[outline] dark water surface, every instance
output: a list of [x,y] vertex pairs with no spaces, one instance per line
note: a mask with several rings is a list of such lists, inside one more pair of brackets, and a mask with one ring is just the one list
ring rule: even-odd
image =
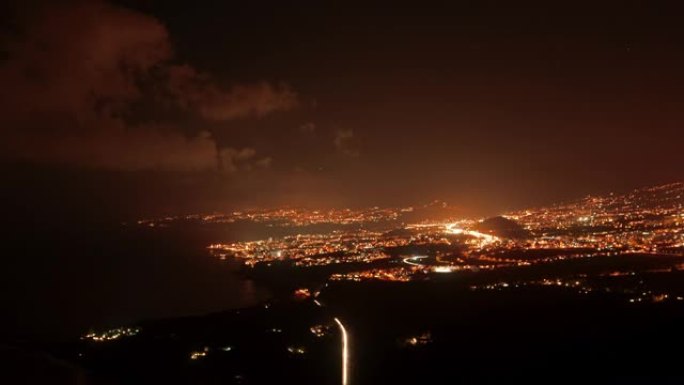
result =
[[228,228],[201,228],[148,229],[135,226],[99,225],[86,228],[26,228],[8,232],[10,236],[4,248],[3,266],[0,272],[0,303],[2,310],[0,340],[11,343],[25,341],[56,341],[77,336],[90,329],[121,325],[147,319],[194,315],[253,305],[269,297],[267,290],[237,275],[238,265],[210,258],[205,246],[218,239],[227,241],[245,234],[232,235]]

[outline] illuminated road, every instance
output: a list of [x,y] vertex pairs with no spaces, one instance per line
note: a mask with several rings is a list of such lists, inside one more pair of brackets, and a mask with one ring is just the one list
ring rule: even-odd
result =
[[411,257],[405,258],[404,257],[403,262],[410,265],[421,267],[424,266],[424,265],[417,262],[418,260],[428,258],[427,256],[415,256]]
[[[412,256],[414,257],[403,258],[403,263],[419,267],[426,267],[428,266],[417,261],[428,258],[428,256]],[[433,272],[440,273],[450,273],[454,271],[454,267],[447,265],[443,266],[432,266],[430,267]]]
[[482,240],[482,245],[484,245],[496,242],[500,240],[498,237],[492,235],[470,230],[466,230],[458,228],[456,224],[447,224],[446,227],[446,232],[452,234],[462,234],[474,237]]
[[342,385],[348,385],[348,339],[347,332],[344,326],[336,316],[334,319],[338,325],[342,333]]
[[[334,320],[340,328],[342,335],[342,385],[348,385],[348,337],[346,329],[340,320],[335,316]],[[317,306],[322,307],[323,305],[318,300],[314,299],[313,301]]]

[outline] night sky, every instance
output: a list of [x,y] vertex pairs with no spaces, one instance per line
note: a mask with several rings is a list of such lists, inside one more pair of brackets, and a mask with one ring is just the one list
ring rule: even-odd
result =
[[0,73],[0,162],[5,178],[5,202],[16,215],[101,216],[129,217],[275,205],[348,206],[414,204],[441,198],[475,215],[684,179],[682,152],[684,109],[684,30],[679,9],[650,1],[552,2],[468,1],[374,5],[345,2],[188,2],[152,1],[12,2],[3,6]]

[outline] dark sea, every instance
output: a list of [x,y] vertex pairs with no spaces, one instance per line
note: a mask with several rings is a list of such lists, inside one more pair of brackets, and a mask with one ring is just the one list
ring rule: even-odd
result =
[[225,242],[258,235],[233,226],[208,227],[204,226],[182,226],[170,228],[148,228],[135,225],[98,224],[85,226],[32,226],[6,231],[7,238],[0,273],[0,305],[3,313],[0,319],[0,343],[55,342],[74,338],[91,329],[95,330],[133,323],[143,320],[205,314],[224,310],[252,306],[270,297],[268,290],[238,274],[239,266],[237,262],[221,261],[211,257],[205,248],[212,242],[221,241]]

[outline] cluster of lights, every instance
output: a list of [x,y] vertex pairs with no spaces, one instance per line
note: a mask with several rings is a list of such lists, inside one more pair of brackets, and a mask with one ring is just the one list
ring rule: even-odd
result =
[[81,337],[81,339],[97,342],[110,341],[119,339],[125,337],[129,337],[133,336],[137,334],[141,331],[141,327],[119,327],[102,332],[98,333],[94,332],[90,332]]
[[611,194],[605,197],[588,197],[579,201],[533,210],[527,210],[510,213],[507,217],[517,221],[538,235],[527,247],[542,248],[588,247],[603,248],[625,248],[632,251],[651,252],[660,252],[673,248],[681,248],[684,243],[684,183],[674,183],[635,191],[621,195]]
[[[332,274],[329,279],[333,281],[353,281],[376,280],[405,282],[431,278],[431,273],[442,274],[530,266],[578,259],[613,256],[633,252],[658,254],[663,253],[684,255],[684,211],[683,207],[684,184],[678,183],[633,192],[629,194],[604,197],[591,197],[575,202],[544,208],[511,213],[504,216],[517,221],[531,233],[528,239],[510,239],[475,230],[482,221],[467,219],[410,224],[403,226],[402,231],[385,232],[361,230],[334,231],[326,234],[302,234],[256,241],[209,245],[211,254],[222,259],[235,258],[252,267],[262,263],[267,267],[274,263],[288,260],[294,267],[305,268],[338,264],[354,264],[365,263],[373,266],[349,272]],[[330,211],[278,210],[231,214],[229,218],[259,222],[280,220],[295,225],[318,223],[331,223],[344,224],[397,220],[406,210],[372,208],[368,210],[334,210]],[[393,249],[403,246],[424,246],[448,251],[437,251],[430,255],[394,256]],[[221,221],[227,216],[216,215],[197,218],[203,221]],[[548,250],[534,255],[524,256],[525,251]],[[300,292],[296,296],[309,297],[308,293]]]
[[403,339],[402,341],[402,345],[409,347],[423,346],[431,343],[432,341],[431,333],[428,331],[415,336],[411,336]]
[[295,289],[294,296],[297,298],[301,299],[305,299],[311,297],[311,294],[309,289],[307,288],[300,288],[296,290]]
[[404,212],[411,212],[413,208],[383,208],[373,207],[359,210],[345,209],[317,210],[297,209],[285,209],[236,211],[231,213],[195,214],[180,216],[169,216],[161,218],[147,219],[141,219],[137,221],[137,225],[152,227],[166,227],[176,222],[185,221],[194,221],[200,223],[213,224],[234,223],[242,221],[247,221],[257,223],[267,223],[272,226],[285,227],[300,227],[321,224],[351,225],[361,223],[370,223],[397,220]]
[[[195,350],[190,352],[189,354],[189,358],[194,361],[202,359],[208,356],[212,349],[208,346],[204,346],[199,350]],[[219,348],[218,349],[223,352],[229,352],[233,351],[233,347],[229,345],[225,346],[223,346]]]
[[408,240],[398,237],[389,237],[377,232],[362,231],[334,232],[327,234],[301,234],[275,239],[271,238],[264,240],[226,244],[213,244],[207,247],[213,255],[221,259],[234,258],[243,261],[245,265],[254,267],[257,263],[271,263],[276,261],[289,260],[294,261],[296,266],[305,267],[352,263],[370,263],[389,258],[389,256],[383,252],[384,248],[406,245]]
[[287,350],[290,354],[297,355],[302,355],[306,353],[306,349],[304,347],[300,346],[289,346],[288,345]]
[[634,303],[647,302],[656,303],[663,302],[669,300],[684,301],[684,296],[671,296],[666,293],[654,293],[649,290],[641,292],[638,295],[629,299],[629,303]]
[[[591,286],[583,279],[543,278],[545,279],[509,283],[504,281],[500,282],[469,286],[472,291],[500,291],[526,287],[545,286],[574,289],[581,294],[588,294],[592,292],[601,291],[606,293],[621,294],[626,295],[629,303],[637,303],[646,302],[657,303],[669,300],[684,301],[684,296],[680,295],[673,296],[667,293],[657,293],[650,290],[637,290],[633,288],[617,285],[610,285],[606,284],[601,287],[595,285]],[[636,275],[636,272],[612,272],[598,275],[604,277],[619,277]]]
[[411,281],[419,270],[415,268],[393,267],[394,268],[374,269],[345,273],[340,273],[332,274],[329,279],[332,281],[355,281],[357,282],[369,280],[391,281],[402,282],[407,282]]
[[314,336],[319,337],[323,337],[327,336],[330,332],[330,327],[325,325],[315,325],[311,327],[310,326],[310,331]]
[[207,356],[210,350],[210,348],[205,346],[203,349],[195,351],[190,352],[189,356],[191,360],[198,360]]
[[559,278],[551,279],[544,278],[546,279],[511,283],[507,282],[499,282],[481,285],[476,285],[470,286],[470,289],[475,291],[480,290],[492,290],[501,291],[507,289],[524,287],[529,286],[551,286],[571,288],[580,288],[582,293],[588,293],[593,289],[585,285],[579,280],[564,280]]

